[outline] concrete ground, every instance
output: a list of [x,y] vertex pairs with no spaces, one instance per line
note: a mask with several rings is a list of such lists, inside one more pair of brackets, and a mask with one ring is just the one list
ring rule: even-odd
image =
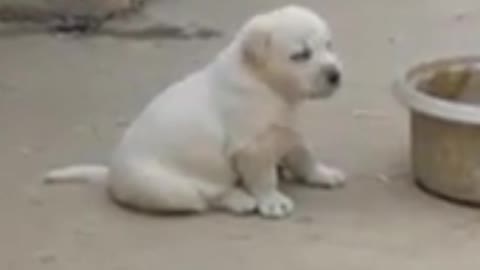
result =
[[[186,217],[145,216],[119,208],[106,199],[101,189],[95,186],[42,186],[39,176],[50,167],[78,162],[105,160],[125,126],[153,96],[165,86],[204,64],[224,45],[242,22],[256,12],[278,6],[289,1],[164,0],[156,8],[155,13],[169,21],[194,21],[219,28],[225,35],[218,39],[185,41],[149,38],[140,40],[102,36],[80,38],[40,34],[24,35],[0,34],[0,269],[16,270],[67,269],[145,270],[150,269],[337,269],[345,270],[402,269],[478,269],[480,265],[480,211],[447,203],[425,194],[415,187],[409,175],[407,114],[390,95],[390,87],[395,71],[408,60],[414,59],[422,52],[431,52],[444,43],[425,43],[430,35],[442,38],[457,51],[468,50],[469,44],[448,39],[449,35],[477,36],[479,14],[475,12],[480,6],[476,0],[403,0],[349,0],[295,1],[317,9],[329,20],[336,34],[336,42],[347,70],[347,80],[341,92],[330,100],[308,104],[303,112],[303,128],[323,159],[344,169],[351,175],[346,189],[335,191],[318,190],[295,186],[283,187],[296,201],[297,207],[293,217],[280,221],[268,221],[255,217],[241,218],[220,214]],[[399,33],[403,33],[422,43],[404,44]],[[459,32],[444,31],[460,23]]]

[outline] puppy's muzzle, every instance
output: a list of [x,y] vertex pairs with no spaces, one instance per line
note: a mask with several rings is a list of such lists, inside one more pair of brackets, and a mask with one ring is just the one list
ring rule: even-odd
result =
[[333,65],[329,65],[322,68],[318,74],[316,84],[318,86],[317,90],[311,93],[311,98],[326,98],[330,96],[338,89],[341,84],[342,80],[342,73],[339,67]]

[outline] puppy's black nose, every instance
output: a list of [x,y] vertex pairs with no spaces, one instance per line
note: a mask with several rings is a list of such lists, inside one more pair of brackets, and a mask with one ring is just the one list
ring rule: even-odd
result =
[[326,76],[327,80],[330,85],[335,86],[339,85],[341,81],[341,73],[336,69],[331,69],[326,71]]

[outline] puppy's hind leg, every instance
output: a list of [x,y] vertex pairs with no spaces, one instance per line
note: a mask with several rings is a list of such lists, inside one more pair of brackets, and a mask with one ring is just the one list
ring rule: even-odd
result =
[[293,178],[296,179],[305,184],[327,188],[334,188],[344,186],[346,178],[345,174],[341,171],[323,164],[323,163],[315,161],[313,154],[309,148],[303,143],[299,143],[291,149],[285,158],[284,163],[288,170],[293,174]]
[[113,175],[110,189],[110,193],[115,201],[123,205],[130,207],[148,211],[170,213],[196,213],[205,211],[208,207],[207,200],[203,197],[195,186],[196,179],[190,179],[179,174],[168,171],[161,167],[144,164],[141,166],[135,166],[135,169],[126,173]]
[[239,215],[248,214],[254,212],[257,206],[256,201],[251,195],[249,195],[246,191],[239,187],[234,187],[221,196],[216,200],[212,202],[212,206],[220,210],[225,210]]

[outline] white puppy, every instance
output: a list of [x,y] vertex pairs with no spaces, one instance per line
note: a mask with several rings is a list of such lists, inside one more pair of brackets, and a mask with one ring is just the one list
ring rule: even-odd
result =
[[54,170],[46,175],[47,181],[98,180],[107,179],[109,192],[115,201],[126,206],[156,211],[185,211],[200,212],[212,208],[222,209],[237,213],[257,211],[264,217],[283,217],[292,212],[294,205],[292,200],[278,190],[278,177],[277,168],[280,164],[306,183],[327,186],[336,186],[344,182],[345,176],[339,171],[315,162],[311,151],[296,130],[294,123],[298,105],[304,100],[330,96],[339,85],[341,77],[340,64],[332,49],[331,35],[325,22],[311,10],[296,6],[286,6],[254,17],[246,23],[230,45],[219,54],[208,66],[173,85],[157,96],[127,131],[116,149],[108,166],[83,165]]

